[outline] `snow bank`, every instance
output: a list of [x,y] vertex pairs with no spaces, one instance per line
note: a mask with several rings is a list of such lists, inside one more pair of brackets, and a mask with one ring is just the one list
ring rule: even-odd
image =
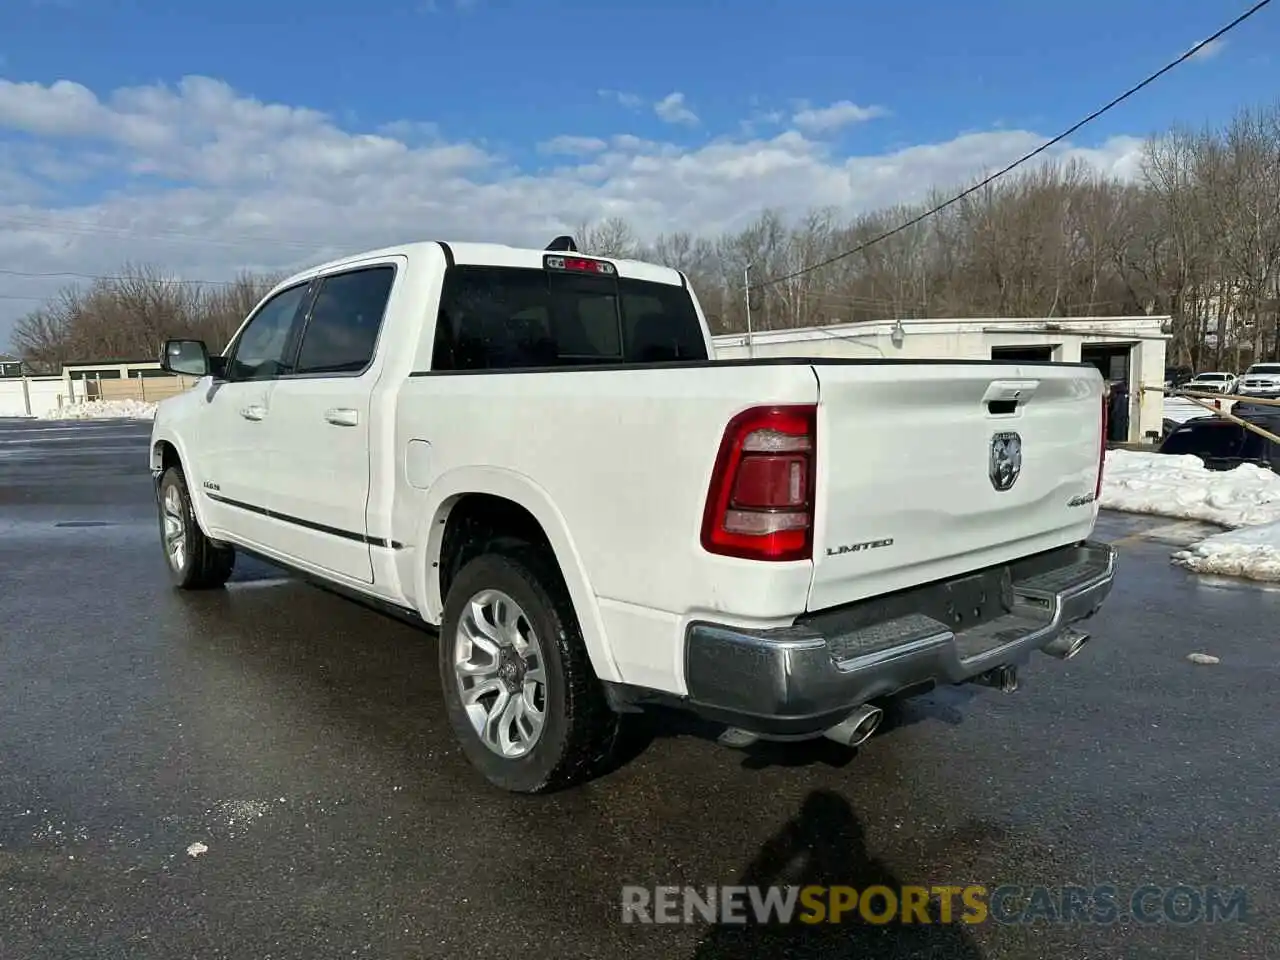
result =
[[1259,581],[1280,582],[1280,521],[1234,530],[1213,536],[1173,555],[1173,562],[1197,573],[1228,575]]
[[132,400],[103,400],[101,401],[87,401],[49,410],[41,415],[41,419],[54,420],[98,419],[154,419],[157,403]]
[[1242,465],[1230,471],[1208,471],[1200,459],[1191,455],[1175,456],[1123,450],[1109,450],[1106,456],[1101,506],[1109,509],[1181,519],[1206,521],[1230,528],[1236,528],[1280,521],[1280,476],[1269,470],[1249,465]]

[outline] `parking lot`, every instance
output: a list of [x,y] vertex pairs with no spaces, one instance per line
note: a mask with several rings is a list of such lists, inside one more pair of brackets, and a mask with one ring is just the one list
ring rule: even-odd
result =
[[[1167,563],[1172,544],[1197,538],[1195,525],[1106,513],[1099,532],[1121,548],[1121,577],[1081,656],[1065,664],[1038,657],[1013,696],[978,687],[940,690],[902,709],[856,754],[825,742],[730,751],[691,726],[661,719],[637,727],[629,761],[581,790],[540,798],[511,797],[485,787],[454,746],[440,702],[432,636],[254,563],[242,563],[227,591],[181,596],[165,580],[146,456],[149,422],[0,422],[0,957],[389,958],[514,956],[627,958],[794,957],[1271,957],[1280,938],[1274,907],[1280,864],[1279,592],[1240,582],[1204,580]],[[735,926],[622,924],[621,886],[767,884],[1117,886],[1122,898],[1142,885],[1247,888],[1246,921],[915,925]],[[1186,660],[1195,651],[1221,658],[1208,667]]]

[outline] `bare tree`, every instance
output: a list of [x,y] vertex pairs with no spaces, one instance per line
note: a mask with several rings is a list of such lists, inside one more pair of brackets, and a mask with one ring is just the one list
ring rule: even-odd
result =
[[[1280,347],[1280,108],[1280,104],[1242,113],[1222,128],[1195,132],[1178,128],[1145,143],[1139,181],[1121,184],[1078,163],[1047,163],[992,183],[907,229],[893,230],[946,198],[940,189],[924,203],[869,212],[843,221],[834,209],[815,210],[793,221],[769,209],[740,231],[713,238],[675,231],[644,242],[628,222],[617,216],[581,225],[575,234],[583,251],[614,257],[642,257],[669,265],[686,273],[716,333],[745,329],[745,271],[750,266],[752,322],[760,330],[921,316],[1096,316],[1167,312],[1174,319],[1170,363],[1240,367],[1255,358],[1275,359]],[[272,284],[271,278],[245,274],[228,284],[206,287],[179,282],[153,267],[126,266],[118,279],[65,290],[20,321],[12,340],[26,361],[54,368],[67,359],[152,356],[163,337],[187,334],[221,346]],[[806,269],[889,233],[893,235],[817,269]]]

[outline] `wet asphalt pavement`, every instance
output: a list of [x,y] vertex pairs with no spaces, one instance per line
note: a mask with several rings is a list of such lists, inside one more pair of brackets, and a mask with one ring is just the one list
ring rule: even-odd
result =
[[[511,797],[483,786],[451,741],[439,696],[432,636],[250,562],[226,591],[181,596],[166,583],[146,462],[147,423],[0,422],[0,958],[389,958],[517,956],[556,958],[871,957],[1054,957],[1247,958],[1280,956],[1276,895],[1280,866],[1279,592],[1240,583],[1206,581],[1168,565],[1171,543],[1194,538],[1196,528],[1150,518],[1104,515],[1099,532],[1121,546],[1123,580],[1091,627],[1093,642],[1069,664],[1038,657],[1013,696],[978,687],[941,690],[905,707],[857,754],[823,743],[733,752],[679,723],[656,721],[640,726],[629,762],[583,789],[543,798]],[[927,925],[639,926],[620,923],[620,886],[739,884],[1116,885],[1122,907],[1142,884],[1246,887],[1247,922]],[[1214,667],[1186,661],[1196,650],[1222,658]]]

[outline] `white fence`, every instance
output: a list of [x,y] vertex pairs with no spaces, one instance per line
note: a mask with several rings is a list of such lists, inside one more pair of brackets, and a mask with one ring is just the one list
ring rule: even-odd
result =
[[71,404],[75,398],[67,395],[67,382],[60,376],[47,377],[0,378],[0,416],[39,416],[49,411]]

